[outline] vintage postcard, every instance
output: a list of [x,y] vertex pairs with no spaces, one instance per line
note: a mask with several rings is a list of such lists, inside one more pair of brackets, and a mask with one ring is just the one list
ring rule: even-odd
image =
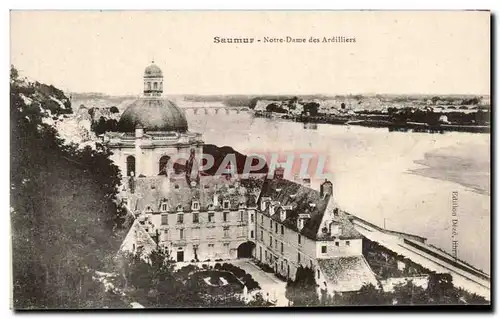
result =
[[433,305],[491,305],[490,131],[491,127],[490,67],[490,11],[16,11],[10,12],[11,43],[10,94],[10,186],[12,307],[16,310],[51,309],[309,307]]

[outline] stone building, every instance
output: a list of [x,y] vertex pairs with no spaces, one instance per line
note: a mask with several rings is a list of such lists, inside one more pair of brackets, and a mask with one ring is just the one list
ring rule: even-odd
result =
[[118,124],[118,132],[107,132],[103,138],[113,152],[112,159],[125,176],[156,176],[160,174],[166,174],[169,162],[172,157],[189,159],[192,153],[196,157],[201,156],[203,142],[201,134],[189,132],[186,118],[184,112],[173,102],[163,97],[163,77],[162,72],[158,66],[152,64],[145,69],[144,76],[144,85],[143,96],[128,106],[122,114]]
[[256,226],[256,247],[255,258],[273,268],[275,272],[287,278],[294,279],[298,266],[309,267],[314,270],[316,278],[322,289],[340,292],[359,290],[365,283],[377,284],[376,278],[362,255],[362,237],[354,228],[347,215],[336,206],[333,196],[333,184],[329,181],[325,181],[318,191],[285,179],[274,179],[265,181],[258,202]]
[[[105,139],[113,152],[112,158],[122,171],[124,178],[121,191],[123,203],[136,219],[121,248],[126,251],[137,252],[147,252],[158,248],[168,252],[171,258],[178,262],[226,260],[240,258],[252,258],[268,265],[284,277],[294,279],[297,269],[300,265],[311,267],[322,289],[333,291],[356,291],[365,283],[377,283],[375,278],[362,254],[362,237],[354,228],[347,215],[338,209],[334,200],[332,183],[326,180],[319,191],[283,178],[278,169],[271,180],[266,177],[243,179],[233,175],[209,176],[197,173],[194,177],[187,164],[177,170],[175,166],[168,166],[171,158],[180,154],[191,158],[201,156],[203,142],[200,134],[189,132],[187,122],[183,112],[174,103],[163,98],[163,77],[160,69],[154,64],[146,68],[144,75],[144,95],[125,110],[120,119],[118,132],[106,133]],[[145,238],[146,233],[152,240]]]

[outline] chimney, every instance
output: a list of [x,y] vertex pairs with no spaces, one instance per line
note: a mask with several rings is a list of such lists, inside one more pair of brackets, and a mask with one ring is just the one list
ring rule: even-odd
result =
[[303,178],[302,180],[302,184],[307,187],[310,188],[311,186],[311,179],[309,178]]
[[280,167],[276,167],[274,173],[274,179],[283,179],[284,177],[284,173],[285,169],[283,167],[279,166]]
[[332,182],[325,179],[325,180],[320,186],[320,196],[323,200],[324,199],[331,197],[333,194],[333,186]]

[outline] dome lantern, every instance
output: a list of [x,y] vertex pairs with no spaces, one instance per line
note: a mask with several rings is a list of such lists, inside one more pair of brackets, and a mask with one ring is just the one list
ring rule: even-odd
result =
[[161,96],[163,92],[163,75],[161,69],[152,61],[151,65],[147,66],[144,72],[144,96]]

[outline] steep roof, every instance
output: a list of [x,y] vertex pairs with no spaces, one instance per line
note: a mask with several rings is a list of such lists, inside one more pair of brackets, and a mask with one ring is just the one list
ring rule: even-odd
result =
[[[261,208],[262,201],[270,201],[271,203],[262,213],[279,223],[313,240],[333,240],[336,238],[361,238],[361,236],[354,228],[347,216],[337,209],[334,200],[329,196],[321,196],[319,191],[313,189],[285,179],[273,179],[264,181],[258,204]],[[341,233],[335,237],[324,231],[323,228],[328,228],[331,222],[339,224]],[[309,214],[309,218],[305,220],[303,228],[299,231],[297,227],[297,220],[300,214]],[[280,211],[287,207],[286,218],[282,221],[280,215]],[[274,206],[275,213],[271,215],[271,206]]]
[[334,291],[342,292],[355,291],[359,291],[362,286],[366,284],[372,284],[377,287],[378,283],[376,278],[363,256],[350,256],[346,257],[338,257],[327,259],[317,259],[318,263],[321,270],[326,279],[328,285],[331,286]]
[[[285,179],[267,179],[263,185],[259,200],[259,206],[267,197],[281,208],[284,206],[289,206],[285,220],[281,222],[279,211],[275,212],[271,217],[270,210],[270,204],[262,213],[268,216],[274,220],[285,225],[289,228],[301,233],[308,238],[315,239],[322,220],[324,211],[327,206],[327,201],[320,198],[319,192],[315,190]],[[309,214],[310,218],[305,221],[304,226],[299,232],[297,226],[297,221],[299,214]]]
[[[200,205],[200,211],[207,211],[210,205],[213,205],[216,211],[221,208],[225,200],[229,200],[231,209],[238,208],[241,203],[249,207],[255,206],[260,190],[260,186],[262,183],[257,180],[253,181],[253,185],[247,181],[233,180],[235,179],[228,180],[222,177],[208,176],[201,176],[199,183],[195,186],[189,185],[185,178],[174,179],[164,176],[156,176],[154,177],[143,177],[135,178],[125,183],[125,187],[128,194],[130,209],[134,212],[143,212],[149,208],[152,212],[159,212],[162,203],[166,200],[168,212],[176,212],[180,206],[185,211],[190,211],[193,201],[198,201]],[[135,190],[131,193],[130,188]],[[214,205],[214,200],[218,203]]]

